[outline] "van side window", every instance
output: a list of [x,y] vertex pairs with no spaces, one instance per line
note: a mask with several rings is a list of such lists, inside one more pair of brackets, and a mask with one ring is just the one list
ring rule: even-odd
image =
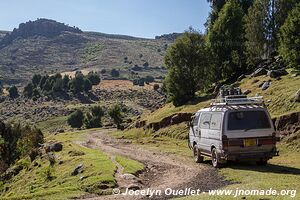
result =
[[195,118],[193,120],[193,126],[197,126],[198,124],[198,122],[200,114],[196,114]]
[[203,113],[201,114],[200,123],[200,128],[205,129],[209,129],[210,125],[211,115],[210,113]]
[[221,128],[222,118],[222,114],[218,113],[213,113],[215,114],[212,114],[210,126],[210,129],[216,130],[220,130]]

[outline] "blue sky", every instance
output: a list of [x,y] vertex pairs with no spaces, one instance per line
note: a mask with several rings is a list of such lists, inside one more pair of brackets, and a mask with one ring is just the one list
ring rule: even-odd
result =
[[204,25],[210,9],[206,0],[2,0],[0,8],[0,30],[11,30],[16,27],[21,23],[30,20],[34,20],[38,18],[48,18],[63,22],[72,26],[76,26],[85,31],[93,31],[116,34],[122,34],[150,38],[154,38],[154,36],[174,32],[182,32],[191,26],[200,31],[204,32]]

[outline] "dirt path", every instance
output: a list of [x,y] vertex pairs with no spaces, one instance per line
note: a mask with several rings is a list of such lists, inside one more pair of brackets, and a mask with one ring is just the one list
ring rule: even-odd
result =
[[[163,194],[154,196],[151,199],[168,199],[176,196],[172,195],[165,196],[163,191],[167,188],[170,188],[174,190],[187,188],[198,189],[202,191],[206,191],[210,189],[216,189],[229,184],[228,182],[223,180],[217,173],[217,171],[208,164],[197,164],[193,162],[193,159],[167,153],[157,152],[143,148],[141,145],[133,145],[130,141],[122,139],[115,139],[109,136],[108,133],[113,130],[104,130],[94,131],[89,134],[86,142],[81,144],[91,148],[98,148],[107,153],[114,162],[114,155],[122,155],[138,161],[142,163],[146,166],[145,171],[136,177],[122,174],[122,170],[119,165],[117,165],[118,169],[115,176],[118,184],[119,189],[123,189],[129,186],[138,187],[142,189],[161,190]],[[88,198],[91,199],[136,199],[151,198],[148,196],[137,196],[111,195],[102,197]]]

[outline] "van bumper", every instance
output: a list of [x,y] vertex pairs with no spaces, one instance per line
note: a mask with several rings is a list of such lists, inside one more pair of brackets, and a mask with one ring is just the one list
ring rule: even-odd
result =
[[229,161],[244,160],[266,160],[270,159],[275,156],[278,156],[278,152],[275,146],[271,151],[261,152],[230,152],[222,151],[221,156],[220,154],[221,159]]

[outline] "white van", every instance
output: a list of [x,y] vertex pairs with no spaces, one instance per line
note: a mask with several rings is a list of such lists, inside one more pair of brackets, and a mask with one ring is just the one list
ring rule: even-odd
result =
[[190,124],[189,137],[189,147],[193,150],[195,161],[199,163],[203,161],[203,156],[211,157],[213,166],[217,168],[220,167],[229,160],[233,160],[237,161],[242,160],[249,160],[256,161],[258,165],[266,165],[268,160],[278,154],[276,147],[276,137],[273,124],[262,97],[256,97],[248,98],[244,96],[234,95],[236,96],[228,96],[224,98],[214,100],[210,107],[198,111],[194,116]]

